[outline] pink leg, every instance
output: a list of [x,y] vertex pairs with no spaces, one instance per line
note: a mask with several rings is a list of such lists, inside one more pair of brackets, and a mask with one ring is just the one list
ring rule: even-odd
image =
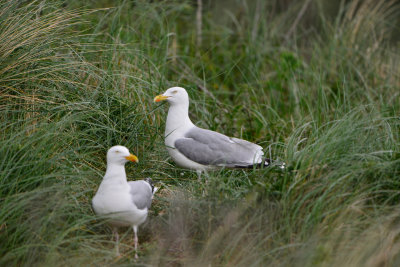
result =
[[196,172],[198,176],[198,182],[201,182],[201,175],[202,171],[198,170],[196,170]]
[[118,229],[115,227],[114,226],[112,230],[114,237],[115,235],[116,243],[116,256],[118,257],[120,256],[119,249],[119,238]]
[[139,258],[138,257],[137,253],[138,241],[137,232],[138,228],[135,224],[133,227],[134,233],[134,238],[135,254],[135,259]]

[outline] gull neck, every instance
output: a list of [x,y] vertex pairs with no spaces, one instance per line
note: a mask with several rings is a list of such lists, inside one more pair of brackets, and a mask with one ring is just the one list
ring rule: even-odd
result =
[[127,182],[125,168],[124,164],[108,163],[107,162],[107,167],[104,179],[110,179],[123,181]]
[[188,102],[186,103],[172,104],[169,109],[167,117],[165,134],[167,135],[174,131],[178,130],[182,128],[187,128],[193,126],[193,124],[189,117],[188,112],[189,108],[189,104]]

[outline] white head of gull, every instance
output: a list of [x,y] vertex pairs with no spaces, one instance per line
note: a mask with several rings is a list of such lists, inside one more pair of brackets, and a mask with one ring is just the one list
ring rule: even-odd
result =
[[165,144],[170,155],[177,165],[181,167],[196,170],[199,175],[203,171],[220,167],[237,168],[251,168],[255,165],[269,165],[269,160],[264,161],[262,147],[258,145],[245,140],[226,136],[217,132],[197,127],[191,121],[188,114],[189,108],[189,96],[185,89],[180,87],[172,87],[162,94],[155,97],[154,102],[167,101],[170,105],[167,118],[165,132]]
[[154,187],[150,178],[144,180],[132,181],[128,182],[125,170],[125,163],[129,161],[134,162],[138,162],[138,158],[134,155],[130,154],[129,150],[123,146],[112,146],[107,153],[107,167],[105,175],[92,201],[92,205],[95,213],[107,218],[108,222],[111,226],[116,239],[116,253],[119,257],[119,242],[118,227],[132,226],[134,231],[135,258],[137,258],[138,237],[137,236],[138,226],[142,224],[147,218],[148,210],[150,208],[153,196],[157,189]]

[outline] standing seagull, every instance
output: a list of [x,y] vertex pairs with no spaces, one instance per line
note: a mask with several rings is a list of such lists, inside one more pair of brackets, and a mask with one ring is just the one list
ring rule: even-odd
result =
[[220,167],[239,168],[251,168],[254,166],[269,165],[269,159],[264,159],[263,154],[262,147],[253,143],[240,139],[229,137],[213,131],[200,128],[194,125],[190,119],[188,114],[189,104],[189,98],[185,89],[180,87],[169,88],[164,94],[155,97],[154,102],[158,102],[166,100],[170,105],[166,122],[165,137],[165,142],[168,151],[173,160],[181,167],[196,170],[200,178],[201,172]]
[[148,210],[150,208],[153,196],[157,188],[154,188],[152,181],[149,177],[143,180],[127,182],[125,168],[125,163],[129,161],[138,162],[138,158],[134,155],[130,154],[129,150],[123,146],[112,146],[107,153],[107,167],[105,175],[92,202],[93,207],[96,214],[104,216],[110,219],[109,223],[112,227],[113,233],[116,237],[116,253],[119,257],[119,242],[118,227],[132,226],[134,231],[135,258],[138,258],[137,253],[138,239],[137,234],[138,226],[142,224],[147,218]]

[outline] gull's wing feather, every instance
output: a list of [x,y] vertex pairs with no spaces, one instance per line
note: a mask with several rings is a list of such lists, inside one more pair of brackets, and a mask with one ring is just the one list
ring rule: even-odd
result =
[[260,163],[262,159],[263,154],[261,146],[252,143],[245,140],[235,138],[231,138],[222,134],[209,130],[194,127],[185,134],[184,138],[177,139],[174,145],[177,150],[192,161],[205,165],[212,165],[232,167],[242,167]]
[[150,186],[146,181],[140,180],[138,181],[132,181],[128,182],[128,183],[130,187],[130,192],[132,199],[133,203],[135,204],[138,209],[143,209],[148,208],[148,210],[151,206],[153,194]]

